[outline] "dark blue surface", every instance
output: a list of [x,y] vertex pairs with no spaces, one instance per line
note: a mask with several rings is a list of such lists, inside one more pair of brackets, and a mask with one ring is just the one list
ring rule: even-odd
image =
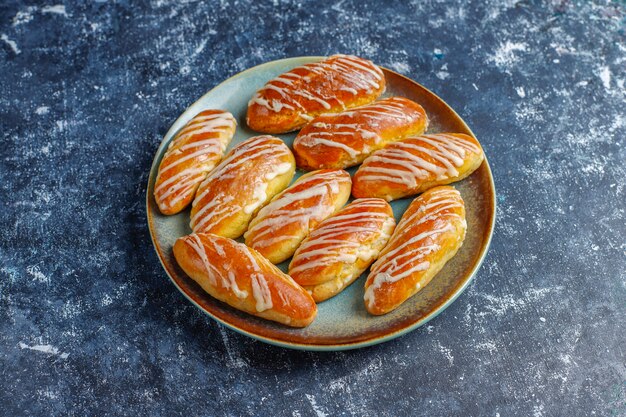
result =
[[[0,413],[4,415],[203,415],[300,416],[501,415],[626,415],[626,234],[625,9],[622,3],[499,1],[446,2],[298,1],[161,2],[96,2],[63,5],[5,1],[0,6],[0,114],[2,125],[0,178]],[[493,167],[498,194],[499,215],[492,247],[475,281],[453,305],[425,327],[395,341],[363,350],[328,354],[296,352],[268,346],[221,328],[185,300],[168,280],[151,246],[145,219],[144,196],[150,164],[162,136],[185,108],[221,80],[259,63],[290,56],[331,54],[353,52],[411,77],[436,92],[462,115],[481,141]]]

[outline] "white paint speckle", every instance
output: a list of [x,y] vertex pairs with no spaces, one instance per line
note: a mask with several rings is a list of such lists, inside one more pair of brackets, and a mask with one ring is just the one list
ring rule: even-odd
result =
[[32,276],[35,281],[42,283],[46,283],[46,284],[50,283],[50,278],[43,273],[41,271],[38,265],[31,265],[26,268],[27,273]]
[[12,26],[16,26],[30,22],[33,18],[32,12],[36,10],[36,8],[34,7],[27,7],[25,10],[17,12],[12,21]]
[[243,368],[249,365],[241,358],[238,349],[234,349],[231,345],[231,343],[227,333],[223,327],[219,326],[218,328],[224,344],[227,353],[228,359],[228,366],[234,368]]
[[57,14],[61,15],[65,17],[68,17],[66,10],[64,5],[53,5],[51,6],[46,6],[41,9],[42,13],[48,13]]
[[610,90],[611,77],[611,73],[610,69],[606,66],[600,68],[597,74],[598,76],[601,80],[603,85],[606,90]]
[[477,344],[476,347],[479,350],[485,350],[489,352],[491,354],[498,351],[497,346],[494,341],[485,341],[487,342],[482,342]]
[[51,145],[48,141],[44,146],[41,147],[41,153],[47,156],[51,155],[50,154]]
[[64,131],[68,124],[67,121],[63,120],[58,120],[56,121],[57,129],[60,131]]
[[500,45],[490,57],[490,60],[495,63],[498,67],[502,67],[506,68],[515,63],[519,59],[516,52],[523,52],[527,51],[527,44],[520,42],[515,42],[507,41]]
[[39,115],[44,115],[49,113],[49,107],[45,106],[39,106],[35,111],[36,114]]
[[13,51],[16,55],[21,53],[21,51],[18,47],[16,42],[8,38],[9,37],[5,34],[1,34],[3,35],[0,35],[0,39],[6,43]]
[[447,64],[444,64],[441,68],[441,70],[436,73],[437,78],[444,80],[448,78],[450,74],[449,73],[447,70]]
[[448,361],[451,366],[452,366],[454,362],[454,358],[452,354],[452,350],[451,349],[444,346],[439,342],[438,343],[438,347],[440,351]]
[[53,355],[59,355],[62,359],[66,359],[69,355],[69,353],[64,353],[59,351],[59,349],[51,345],[34,345],[30,346],[20,341],[18,345],[21,350],[26,349],[45,353]]
[[484,311],[476,313],[477,317],[483,317],[488,315],[503,316],[512,311],[524,311],[531,305],[536,302],[543,299],[551,293],[561,293],[565,287],[561,286],[556,286],[554,287],[550,287],[537,289],[533,288],[526,290],[521,298],[516,298],[511,295],[504,295],[497,297],[490,294],[478,294],[482,297],[487,301],[482,307],[486,310]]
[[390,67],[396,71],[403,73],[407,73],[411,70],[408,64],[404,62],[393,62],[389,64]]
[[327,417],[327,414],[321,410],[322,409],[318,406],[314,396],[309,394],[305,394],[312,408],[316,414],[317,417]]
[[207,39],[203,39],[198,46],[194,51],[194,56],[202,52],[206,46],[206,45],[208,41]]
[[105,294],[102,299],[101,301],[101,305],[103,306],[107,306],[113,303],[113,299],[112,298],[109,294]]

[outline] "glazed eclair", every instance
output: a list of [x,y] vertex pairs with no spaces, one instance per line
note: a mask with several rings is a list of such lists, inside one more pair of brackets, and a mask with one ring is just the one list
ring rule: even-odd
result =
[[449,184],[466,178],[480,166],[484,158],[482,148],[476,139],[468,135],[455,133],[442,133],[411,137],[393,143],[369,156],[359,168],[354,177],[353,196],[358,197],[376,197],[383,198],[389,201],[421,193],[435,186]]
[[385,80],[382,70],[370,61],[355,56],[345,55],[334,55],[320,62],[307,64],[295,68],[273,79],[257,92],[249,102],[246,119],[249,127],[256,131],[266,133],[284,133],[300,129],[317,115],[340,111],[373,102],[385,90]]
[[289,277],[254,250],[231,239],[209,234],[199,233],[178,238],[173,249],[175,258],[182,269],[208,293],[215,298],[235,308],[260,317],[294,327],[305,327],[313,321],[317,313],[317,307],[311,296]]
[[295,172],[294,156],[282,140],[271,136],[257,136],[240,143],[229,152],[224,159],[207,177],[200,186],[192,205],[190,226],[194,232],[204,232],[234,239],[242,235],[257,212],[277,194],[287,187]]
[[354,200],[335,215],[325,220],[305,239],[297,250],[289,266],[289,275],[311,293],[316,302],[321,302],[337,294],[359,277],[378,256],[390,237],[395,227],[395,222],[390,204],[381,199],[366,198]]
[[269,204],[262,208],[250,224],[245,236],[246,244],[255,249],[273,263],[279,263],[291,257],[301,242],[320,222],[340,209],[347,201],[350,195],[351,187],[351,179],[349,174],[342,170],[321,170],[308,173],[299,178],[294,184],[276,196]]
[[366,281],[364,299],[366,308],[371,314],[378,315],[386,314],[399,306],[426,286],[432,279],[456,253],[463,243],[466,231],[465,206],[459,192],[450,186],[440,186],[427,191],[413,201],[404,214],[389,242],[373,265]]
[[293,147],[298,167],[307,170],[323,168],[347,168],[359,164],[373,152],[384,147],[389,143],[402,139],[410,135],[418,135],[423,133],[428,125],[427,115],[421,105],[402,97],[391,97],[374,103],[343,112],[318,116],[311,123],[301,130],[294,141]]
[[181,211],[191,203],[198,187],[212,169],[219,163],[223,156],[226,148],[232,139],[236,128],[236,122],[231,113],[220,110],[204,110],[191,119],[174,137],[170,143],[160,163],[154,189],[154,196],[160,211],[164,214],[169,215],[175,214]]

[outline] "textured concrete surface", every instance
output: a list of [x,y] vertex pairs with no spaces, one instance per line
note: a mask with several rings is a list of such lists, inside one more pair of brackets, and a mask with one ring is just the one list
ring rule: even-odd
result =
[[[2,126],[0,180],[0,415],[81,415],[384,416],[415,415],[555,416],[626,415],[626,237],[625,8],[623,3],[505,1],[437,2],[318,1],[126,2],[35,3],[9,1],[0,4],[0,115]],[[221,80],[258,63],[289,56],[330,54],[349,51],[408,75],[437,92],[465,118],[483,144],[494,171],[498,195],[499,215],[492,247],[474,283],[450,308],[425,327],[395,341],[358,351],[323,354],[290,351],[265,345],[221,328],[184,299],[164,275],[150,243],[145,219],[144,193],[151,161],[162,135],[187,106]]]

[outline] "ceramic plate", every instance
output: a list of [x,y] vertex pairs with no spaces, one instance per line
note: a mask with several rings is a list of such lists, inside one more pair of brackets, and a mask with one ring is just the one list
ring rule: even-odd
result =
[[[250,137],[259,134],[247,128],[245,118],[248,101],[256,91],[272,78],[299,65],[322,60],[324,57],[298,57],[269,62],[242,72],[225,81],[207,93],[185,111],[166,134],[153,161],[147,189],[147,217],[153,243],[166,272],[176,287],[195,305],[217,321],[238,332],[265,342],[291,348],[310,350],[341,350],[362,347],[387,341],[406,333],[424,324],[439,314],[461,294],[476,273],[487,251],[493,230],[495,215],[495,191],[491,172],[486,159],[480,168],[463,181],[454,184],[465,200],[468,227],[465,242],[457,254],[423,290],[392,312],[383,316],[372,316],[366,312],[363,301],[365,274],[340,294],[320,304],[317,318],[308,328],[294,329],[240,312],[209,296],[178,267],[171,250],[177,238],[191,233],[189,226],[189,209],[171,217],[161,215],[153,197],[153,189],[159,163],[171,139],[194,115],[207,108],[229,110],[237,119],[239,125],[229,148]],[[419,103],[425,108],[430,120],[428,133],[455,132],[473,135],[468,126],[443,100],[416,82],[387,69],[383,69],[387,82],[387,89],[383,97],[395,95],[404,96]],[[397,222],[413,198],[408,198],[391,202]],[[295,133],[278,136],[291,146]],[[279,266],[283,271],[287,271],[288,260]],[[294,180],[304,172],[297,171]]]

